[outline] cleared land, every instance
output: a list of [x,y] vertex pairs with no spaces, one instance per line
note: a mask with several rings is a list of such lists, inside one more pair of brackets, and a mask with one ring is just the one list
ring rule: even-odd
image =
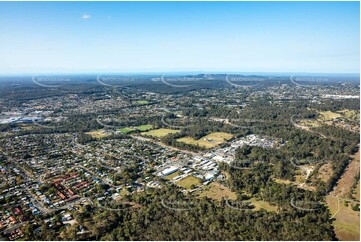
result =
[[334,216],[333,226],[335,227],[335,231],[336,235],[339,240],[348,241],[359,241],[360,237],[360,223],[359,212],[353,211],[350,203],[347,207],[341,199],[338,203],[337,197],[327,196],[326,201],[330,210],[330,214]]
[[180,130],[167,129],[161,128],[162,129],[151,130],[153,131],[143,132],[142,134],[147,136],[151,136],[157,138],[161,138],[169,134],[172,134],[180,132]]
[[337,237],[341,240],[360,240],[360,228],[359,211],[353,211],[352,206],[357,203],[353,202],[349,202],[348,206],[345,205],[345,202],[342,198],[348,199],[348,194],[350,193],[351,187],[355,178],[359,171],[360,167],[360,149],[347,168],[345,172],[338,182],[337,185],[332,193],[340,197],[338,201],[336,197],[331,196],[327,196],[326,199],[328,205],[331,213],[335,219],[333,223]]
[[346,170],[342,176],[339,180],[333,192],[334,194],[346,199],[351,190],[352,185],[356,176],[360,170],[360,150],[359,150],[352,161],[351,162],[346,169]]
[[358,199],[356,200],[360,201],[360,181],[359,181],[352,196],[354,197],[352,198]]
[[134,131],[136,129],[130,128],[123,128],[118,130],[122,133],[129,133]]
[[220,200],[223,198],[231,200],[236,200],[237,198],[237,196],[235,192],[233,192],[228,188],[216,182],[214,182],[212,183],[207,185],[202,191],[197,193],[200,197],[205,197],[203,196],[216,200]]
[[[300,124],[306,128],[306,127],[310,128],[314,128],[319,127],[323,125],[335,125],[348,130],[355,131],[355,129],[354,125],[348,127],[347,120],[351,121],[356,122],[358,123],[360,119],[360,115],[358,111],[345,109],[336,112],[328,111],[323,111],[319,112],[318,111],[319,115],[317,119],[305,119],[300,121]],[[336,118],[340,118],[342,120],[346,121],[346,123],[342,122],[334,122],[335,117]]]
[[136,130],[143,131],[147,131],[152,129],[153,127],[154,126],[147,124],[149,125],[143,125],[135,127]]
[[314,128],[319,127],[322,125],[316,120],[312,120],[306,119],[308,120],[303,120],[301,121],[301,125],[309,127],[313,127]]
[[137,103],[135,104],[142,105],[149,104],[149,102],[145,100],[140,100],[135,102]]
[[177,171],[169,175],[164,177],[165,179],[170,180],[171,180],[175,177],[179,175],[180,175],[180,171]]
[[289,180],[275,178],[273,180],[278,183],[281,184],[292,184],[293,182]]
[[154,127],[152,125],[146,124],[148,125],[144,125],[132,127],[128,127],[120,129],[119,130],[120,132],[125,133],[130,133],[135,131],[136,130],[141,131],[141,132],[150,130]]
[[216,132],[205,136],[198,140],[196,140],[191,137],[186,137],[178,139],[177,140],[178,142],[182,142],[187,144],[196,145],[207,148],[212,148],[220,144],[224,143],[224,142],[233,138],[233,135],[231,134],[226,133],[222,132]]
[[341,114],[330,111],[322,111],[324,112],[319,112],[320,114],[320,119],[324,121],[329,121],[335,118],[339,118],[343,116]]
[[351,110],[345,109],[337,112],[343,114],[345,118],[358,122],[359,122],[360,118],[360,115],[358,111],[354,110]]
[[95,130],[97,131],[86,132],[85,134],[91,135],[93,138],[100,139],[104,137],[111,135],[107,133],[103,130]]
[[192,189],[192,185],[196,186],[201,184],[201,182],[198,178],[191,176],[189,176],[181,180],[176,182],[176,184],[184,188],[188,189]]
[[327,163],[323,165],[319,168],[318,173],[318,179],[319,177],[322,181],[327,182],[331,176],[333,172],[332,167],[333,166],[329,163]]
[[278,208],[277,206],[274,206],[269,203],[265,201],[259,201],[255,198],[251,198],[251,199],[245,201],[250,202],[255,206],[254,210],[258,211],[262,209],[264,209],[269,212],[276,212]]

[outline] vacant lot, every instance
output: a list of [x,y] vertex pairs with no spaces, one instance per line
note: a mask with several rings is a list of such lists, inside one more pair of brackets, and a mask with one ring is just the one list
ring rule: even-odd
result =
[[103,130],[95,130],[97,131],[86,132],[85,134],[91,135],[93,138],[100,139],[104,137],[111,135],[107,133]]
[[157,138],[161,138],[169,134],[172,134],[180,132],[180,130],[167,129],[161,128],[162,129],[151,130],[153,131],[143,132],[142,134],[147,136],[151,136]]
[[177,171],[169,175],[164,177],[165,179],[170,180],[171,180],[175,177],[179,175],[180,175],[180,171]]
[[338,201],[336,197],[327,196],[326,199],[327,204],[330,210],[331,215],[334,215],[333,225],[335,228],[336,235],[339,240],[355,240],[359,241],[360,237],[360,227],[359,212],[353,211],[350,203],[347,207],[342,200]]
[[220,200],[223,198],[231,200],[236,200],[237,198],[237,196],[235,192],[233,192],[228,188],[216,182],[214,182],[204,187],[204,190],[198,193],[200,197],[204,197],[205,196],[212,199],[216,200]]
[[215,132],[201,138],[202,139],[196,140],[190,137],[186,137],[178,139],[177,140],[178,142],[182,142],[187,144],[196,145],[207,148],[212,148],[220,144],[224,143],[224,142],[233,138],[233,135],[231,134],[226,133],[222,132]]
[[178,185],[184,188],[188,189],[192,189],[192,185],[196,186],[201,184],[201,182],[198,178],[191,176],[189,176],[175,183]]

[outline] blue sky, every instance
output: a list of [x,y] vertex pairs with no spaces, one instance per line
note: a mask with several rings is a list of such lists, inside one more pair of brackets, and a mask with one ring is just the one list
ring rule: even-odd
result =
[[245,72],[302,72],[325,73],[359,73],[360,59],[360,47],[359,2],[34,2],[0,2],[0,74],[92,72],[96,73],[113,72],[209,71],[220,72],[232,71]]

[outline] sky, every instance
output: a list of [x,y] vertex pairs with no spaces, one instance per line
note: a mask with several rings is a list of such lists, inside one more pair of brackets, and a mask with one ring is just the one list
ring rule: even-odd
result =
[[360,9],[359,2],[0,2],[0,74],[53,73],[164,72],[183,71],[234,72],[296,72],[319,73],[360,73]]

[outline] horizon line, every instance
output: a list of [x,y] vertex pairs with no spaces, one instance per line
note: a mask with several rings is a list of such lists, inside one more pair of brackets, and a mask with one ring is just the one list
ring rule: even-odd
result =
[[356,75],[360,76],[360,72],[291,72],[287,71],[283,72],[268,72],[256,71],[252,72],[248,71],[124,71],[120,72],[116,71],[100,72],[94,72],[90,71],[86,72],[82,72],[38,72],[16,73],[0,73],[0,77],[15,76],[25,76],[48,75],[92,75],[127,74],[139,75],[152,74],[194,74],[192,75],[201,74],[243,74],[252,75],[256,74],[261,75],[292,75],[296,74],[319,75]]

